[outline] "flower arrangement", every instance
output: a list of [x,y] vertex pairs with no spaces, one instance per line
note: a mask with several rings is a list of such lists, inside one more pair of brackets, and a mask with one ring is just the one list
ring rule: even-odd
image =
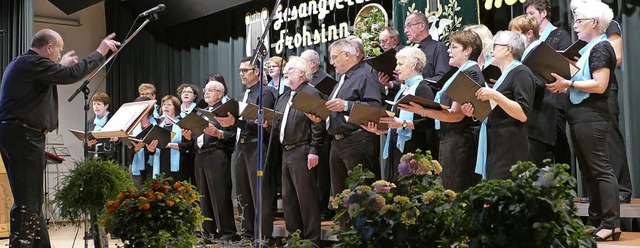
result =
[[373,57],[382,53],[382,49],[379,45],[379,34],[386,25],[386,21],[384,9],[375,5],[371,5],[368,9],[366,5],[363,10],[367,9],[370,11],[362,11],[357,15],[354,28],[355,36],[359,37],[363,42],[365,57]]
[[[450,230],[448,226],[456,211],[452,206],[456,196],[455,192],[443,188],[437,176],[443,169],[438,162],[432,159],[430,153],[423,154],[418,150],[416,154],[411,153],[405,154],[402,158],[398,168],[399,174],[394,183],[381,180],[369,185],[363,185],[364,180],[370,176],[368,171],[363,171],[360,165],[349,173],[350,187],[335,197],[331,205],[339,211],[335,219],[345,220],[340,229],[335,232],[339,240],[337,247],[438,247],[447,242],[444,238],[449,236]],[[353,184],[353,180],[359,183]]]
[[141,190],[129,190],[120,192],[116,200],[110,201],[105,205],[106,218],[104,220],[107,230],[119,237],[125,243],[125,247],[191,247],[199,241],[195,234],[196,230],[205,219],[201,214],[199,203],[200,195],[194,186],[185,181],[174,181],[170,178],[164,178],[161,174],[157,179],[147,180]]
[[546,167],[538,167],[530,162],[519,162],[511,168],[513,177],[509,180],[494,180],[482,183],[469,189],[460,195],[457,207],[461,209],[461,214],[454,224],[456,226],[454,235],[460,243],[473,243],[479,247],[596,247],[595,241],[586,233],[586,229],[576,215],[576,207],[574,203],[576,179],[567,173],[569,166],[565,164],[551,164],[546,160]]

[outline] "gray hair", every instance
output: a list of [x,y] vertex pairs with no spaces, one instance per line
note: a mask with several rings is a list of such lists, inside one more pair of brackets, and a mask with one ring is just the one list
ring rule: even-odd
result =
[[493,35],[491,31],[486,26],[482,24],[477,24],[479,25],[471,25],[464,28],[464,30],[470,30],[478,34],[478,35],[481,39],[483,45],[482,54],[480,55],[484,56],[489,55],[493,47]]
[[353,43],[356,48],[356,51],[359,53],[356,55],[360,55],[364,56],[364,49],[363,40],[360,38],[356,36],[352,35],[349,36],[345,38]]
[[613,17],[613,12],[609,6],[599,1],[591,1],[580,4],[577,7],[574,11],[575,16],[578,16],[578,13],[582,15],[586,18],[592,18],[597,20],[597,24],[596,29],[599,33],[604,33],[609,25]]
[[521,33],[513,31],[498,31],[495,36],[493,40],[495,44],[503,44],[507,45],[512,48],[512,53],[514,58],[520,61],[525,49],[525,38]]
[[305,82],[309,82],[312,78],[313,74],[312,75],[311,70],[307,62],[303,59],[297,56],[292,56],[290,57],[289,58],[289,62],[285,65],[285,70],[289,68],[293,68],[301,70],[303,73],[303,79]]
[[591,2],[601,2],[601,0],[571,0],[570,5],[570,9],[572,13],[576,11],[574,10],[579,6],[586,3]]
[[402,58],[403,58],[407,59],[409,63],[415,63],[414,70],[420,73],[426,64],[426,57],[424,53],[418,48],[412,46],[408,46],[403,48],[395,54],[397,59]]
[[319,64],[320,60],[319,55],[317,51],[311,49],[307,49],[301,53],[300,57],[304,58],[308,58],[309,60],[314,61]]
[[213,88],[214,89],[220,91],[224,93],[224,86],[221,82],[217,81],[210,81],[205,85],[205,89],[209,88]]
[[357,50],[356,45],[347,38],[343,38],[336,41],[332,43],[329,47],[329,51],[332,52],[344,52],[349,53],[353,56],[357,56]]
[[399,37],[399,32],[394,28],[390,26],[386,27],[379,32],[382,33],[384,31],[388,32],[390,37]]

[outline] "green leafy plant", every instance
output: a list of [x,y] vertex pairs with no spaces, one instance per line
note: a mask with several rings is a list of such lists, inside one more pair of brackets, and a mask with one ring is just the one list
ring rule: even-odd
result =
[[125,247],[151,247],[155,248],[166,247],[191,247],[199,241],[195,234],[196,230],[205,219],[201,214],[199,203],[200,195],[194,186],[185,181],[175,181],[171,178],[163,178],[164,174],[155,179],[147,180],[140,191],[132,190],[127,190],[119,193],[116,200],[110,201],[105,206],[106,216],[104,220],[107,230],[116,235],[125,243]]
[[104,204],[110,199],[115,198],[120,191],[132,188],[133,184],[125,168],[113,161],[109,161],[98,159],[87,160],[76,162],[74,168],[70,170],[68,175],[62,178],[60,189],[55,193],[54,204],[58,204],[60,217],[70,220],[78,225],[85,215],[89,215],[92,222],[95,242],[101,242],[99,237],[104,236],[98,234],[100,228],[98,225],[98,220],[103,211]]
[[372,6],[368,12],[362,12],[357,18],[355,22],[355,36],[359,37],[363,42],[365,57],[373,57],[378,55],[382,53],[382,50],[379,45],[379,35],[380,31],[384,28],[386,24],[385,15],[378,7]]
[[317,247],[313,242],[307,239],[302,239],[301,234],[301,230],[299,229],[292,233],[290,238],[287,240],[285,240],[287,247],[296,248],[310,248]]
[[375,182],[369,186],[364,184],[365,180],[369,178],[370,172],[362,169],[360,165],[349,173],[350,187],[335,197],[332,203],[333,207],[339,210],[336,219],[346,219],[341,228],[335,232],[339,240],[337,247],[440,247],[447,242],[446,238],[450,232],[447,225],[455,215],[455,209],[451,207],[456,196],[455,192],[443,188],[438,177],[442,169],[438,162],[432,159],[430,153],[422,154],[418,150],[416,154],[410,153],[404,155],[398,167],[398,175],[395,179],[395,183],[382,180]]
[[585,227],[576,215],[576,207],[573,201],[575,194],[574,188],[576,183],[576,179],[567,173],[569,166],[565,164],[550,164],[547,159],[545,167],[541,168],[530,162],[519,162],[511,168],[513,178],[508,180],[495,180],[484,182],[471,188],[460,195],[457,207],[462,210],[459,218],[454,223],[454,236],[460,244],[468,243],[475,247],[596,247],[596,243],[586,231]]

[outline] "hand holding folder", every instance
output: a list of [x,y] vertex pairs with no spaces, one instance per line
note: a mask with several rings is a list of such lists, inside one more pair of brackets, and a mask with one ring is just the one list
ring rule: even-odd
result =
[[384,109],[377,108],[362,104],[358,103],[354,103],[351,111],[349,115],[348,122],[359,126],[362,125],[367,126],[369,122],[373,122],[377,124],[379,129],[389,129],[388,124],[380,122],[380,118],[389,117],[394,117],[395,113],[388,111]]
[[483,121],[486,117],[490,113],[492,109],[490,101],[482,101],[475,95],[478,90],[482,87],[470,78],[464,73],[458,73],[458,74],[451,84],[446,90],[446,94],[452,99],[461,105],[465,103],[471,103],[475,109],[473,114],[478,120]]
[[[208,126],[209,126],[209,122],[200,116],[197,111],[193,111],[187,115],[179,121],[176,124],[182,128],[182,129],[186,129],[191,131],[194,137],[198,137],[202,135],[203,134],[203,130]],[[202,110],[205,111],[207,110]]]
[[444,105],[433,101],[428,99],[413,95],[405,95],[399,99],[395,102],[390,101],[386,100],[385,102],[391,105],[404,104],[410,104],[410,102],[413,102],[420,105],[425,108],[430,109],[438,110],[449,109],[449,106]]
[[134,136],[129,136],[129,140],[140,142],[147,144],[150,144],[153,140],[157,140],[158,143],[157,148],[161,149],[166,147],[168,143],[170,143],[172,139],[176,134],[168,130],[157,125],[150,125],[139,133],[138,135]]
[[394,78],[393,70],[394,72],[397,62],[396,57],[396,53],[395,49],[390,49],[375,57],[365,59],[364,61],[377,71],[386,74],[390,79]]
[[533,49],[523,61],[522,63],[531,69],[532,72],[546,84],[554,83],[557,80],[551,74],[552,72],[566,79],[572,78],[580,69],[569,60],[553,49],[545,43],[541,43]]
[[321,98],[307,94],[303,92],[298,92],[293,100],[291,107],[301,111],[305,113],[309,113],[319,117],[320,119],[324,120],[328,118],[330,114],[330,112],[325,105],[327,101]]

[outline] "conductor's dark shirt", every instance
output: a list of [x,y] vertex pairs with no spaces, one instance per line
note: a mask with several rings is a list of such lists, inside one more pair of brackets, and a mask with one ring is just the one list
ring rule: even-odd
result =
[[2,79],[0,101],[0,121],[17,120],[38,129],[43,128],[49,131],[55,130],[58,126],[58,94],[56,85],[71,84],[78,81],[98,67],[103,55],[96,51],[86,58],[80,59],[77,64],[67,67],[39,55],[33,49],[15,58],[7,67]]
[[[359,103],[382,109],[383,87],[379,82],[377,77],[371,70],[366,67],[364,62],[361,61],[352,67],[344,74],[345,78],[344,82],[335,98],[339,98],[348,101],[348,110],[344,112],[331,112],[329,126],[327,130],[330,135],[350,133],[360,128],[358,125],[348,123],[344,116],[349,114],[352,108],[354,103]],[[331,99],[339,84],[334,88],[334,92],[328,97]]]

